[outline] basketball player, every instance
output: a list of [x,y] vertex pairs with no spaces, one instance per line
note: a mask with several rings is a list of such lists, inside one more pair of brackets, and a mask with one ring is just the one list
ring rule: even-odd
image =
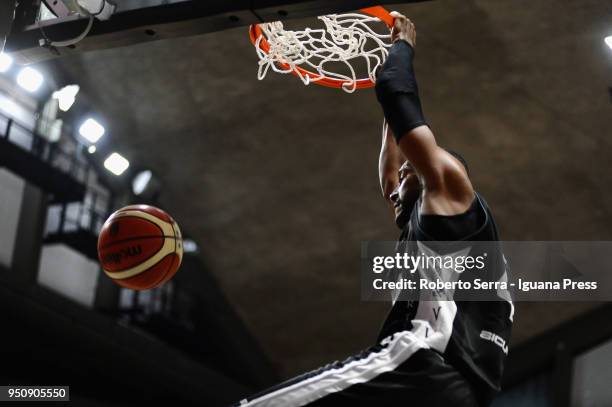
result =
[[[417,301],[395,301],[381,331],[376,345],[342,362],[334,363],[291,380],[241,402],[236,405],[253,407],[274,406],[344,406],[467,407],[488,406],[499,389],[505,360],[512,321],[513,308],[509,296],[501,295],[498,301],[489,302],[438,300],[431,297]],[[482,197],[474,191],[465,162],[459,157],[439,147],[423,116],[413,65],[416,32],[413,23],[400,13],[391,13],[395,18],[389,57],[377,76],[376,93],[385,115],[379,173],[383,195],[394,211],[396,224],[402,229],[400,241],[406,243],[447,241],[461,245],[470,241],[498,241],[498,235],[490,210]],[[503,253],[490,255],[487,266],[493,271],[495,281],[506,278]]]

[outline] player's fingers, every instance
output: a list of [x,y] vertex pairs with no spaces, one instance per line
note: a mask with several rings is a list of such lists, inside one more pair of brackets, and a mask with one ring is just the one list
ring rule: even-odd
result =
[[405,28],[405,24],[400,18],[396,18],[394,21],[394,23],[393,28],[398,31],[403,31]]
[[391,16],[394,17],[394,23],[403,23],[406,21],[406,17],[403,15],[395,11],[390,13]]

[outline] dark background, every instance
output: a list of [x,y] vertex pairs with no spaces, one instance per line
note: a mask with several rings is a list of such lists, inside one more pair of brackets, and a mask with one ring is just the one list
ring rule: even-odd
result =
[[[91,53],[57,60],[57,64],[77,78],[107,117],[113,137],[132,161],[147,163],[163,181],[162,205],[197,238],[209,267],[246,323],[285,374],[293,374],[361,349],[373,340],[387,306],[359,302],[359,243],[364,240],[393,240],[399,234],[378,190],[377,163],[380,142],[381,112],[371,89],[351,95],[315,86],[305,87],[293,77],[271,74],[261,83],[256,78],[256,57],[243,27],[234,30]],[[467,158],[475,187],[490,202],[504,240],[604,240],[612,238],[610,175],[612,113],[607,87],[611,82],[612,57],[603,40],[610,21],[612,6],[603,2],[449,1],[387,7],[404,12],[415,22],[418,31],[416,68],[426,115],[441,145],[458,151]],[[590,307],[586,304],[519,304],[513,341],[514,345]]]
[[[226,311],[205,310],[219,324],[209,325],[211,338],[225,325],[225,311],[255,350],[261,347],[266,373],[246,380],[246,391],[347,356],[372,344],[389,304],[360,301],[359,254],[361,240],[394,240],[399,233],[379,191],[377,169],[382,116],[372,89],[350,94],[315,86],[305,87],[294,77],[270,73],[264,81],[256,80],[257,59],[244,27],[224,31],[79,54],[37,64],[42,68],[71,78],[81,85],[83,96],[104,120],[108,131],[104,142],[117,146],[135,167],[150,167],[163,185],[157,204],[169,212],[199,245],[196,270],[207,270],[205,279],[184,277],[193,292],[211,296],[207,283],[221,294]],[[608,240],[612,238],[612,192],[609,188],[612,120],[609,88],[612,84],[612,54],[602,39],[612,30],[612,3],[597,1],[452,1],[389,6],[408,15],[417,26],[417,74],[426,116],[440,144],[460,152],[468,161],[474,186],[490,202],[503,240]],[[603,305],[596,303],[518,303],[510,352],[532,343],[559,325]],[[231,355],[219,356],[219,366],[235,363]],[[213,349],[224,349],[222,338]]]

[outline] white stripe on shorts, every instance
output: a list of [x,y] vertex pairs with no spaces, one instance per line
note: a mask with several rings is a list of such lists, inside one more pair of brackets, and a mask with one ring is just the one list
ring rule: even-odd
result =
[[425,341],[409,331],[401,331],[382,341],[386,347],[377,352],[371,353],[364,358],[350,362],[340,368],[327,370],[318,375],[306,379],[249,401],[245,400],[240,402],[240,407],[299,407],[322,398],[327,395],[341,391],[355,384],[368,382],[380,374],[394,370],[413,355],[417,350],[430,348]]

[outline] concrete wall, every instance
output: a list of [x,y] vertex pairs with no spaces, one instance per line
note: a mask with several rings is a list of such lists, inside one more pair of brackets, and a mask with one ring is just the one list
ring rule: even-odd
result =
[[14,247],[17,234],[19,217],[25,183],[22,179],[3,169],[0,169],[0,219],[2,223],[0,230],[0,265],[10,268],[12,264]]
[[38,283],[62,295],[88,307],[93,307],[99,273],[99,265],[73,250],[63,245],[48,245],[43,247],[38,275],[37,279]]

